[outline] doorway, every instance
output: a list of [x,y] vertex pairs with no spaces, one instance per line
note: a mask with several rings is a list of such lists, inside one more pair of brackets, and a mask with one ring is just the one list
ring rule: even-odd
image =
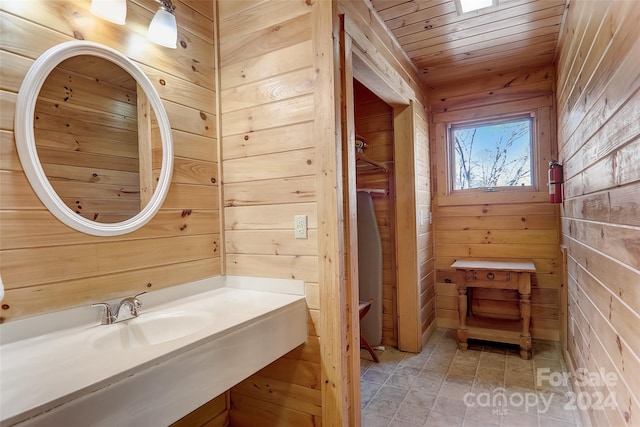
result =
[[[357,217],[357,196],[358,182],[364,186],[363,177],[358,181],[356,162],[356,133],[366,129],[363,123],[356,123],[355,110],[355,87],[360,84],[379,100],[370,104],[385,109],[383,115],[390,124],[385,135],[389,140],[385,149],[391,149],[392,172],[383,189],[389,192],[385,195],[389,201],[388,231],[393,230],[394,249],[386,258],[388,274],[395,284],[395,296],[383,295],[382,301],[387,304],[386,319],[387,339],[393,339],[400,350],[418,353],[422,347],[419,285],[416,171],[415,124],[414,92],[375,49],[354,23],[344,16],[340,16],[342,27],[340,35],[340,87],[342,139],[342,202],[344,224],[345,292],[347,303],[346,330],[349,343],[354,345],[347,355],[350,410],[349,415],[349,425],[360,425],[360,353],[354,350],[359,347],[360,324],[358,312],[359,302]],[[359,135],[365,140],[376,136]],[[387,159],[383,156],[379,158],[382,164]],[[370,150],[367,156],[375,157]]]
[[[393,108],[381,99],[360,82],[353,80],[354,98],[354,116],[356,139],[356,188],[358,200],[359,292],[360,300],[372,303],[370,311],[361,321],[361,333],[371,346],[397,346],[396,244],[395,231],[394,133],[393,124]],[[374,236],[363,229],[362,220],[366,214],[374,215],[378,233]],[[378,236],[382,257],[369,259],[364,254],[368,251],[375,251],[376,242],[372,241]],[[372,207],[372,212],[367,212],[368,206]],[[380,274],[380,281],[376,276]]]

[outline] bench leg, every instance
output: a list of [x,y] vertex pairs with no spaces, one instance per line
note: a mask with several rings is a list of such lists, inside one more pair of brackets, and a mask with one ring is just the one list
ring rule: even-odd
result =
[[368,343],[362,335],[360,337],[360,342],[361,346],[365,348],[370,354],[373,358],[374,362],[379,363],[379,359],[377,355],[373,349]]

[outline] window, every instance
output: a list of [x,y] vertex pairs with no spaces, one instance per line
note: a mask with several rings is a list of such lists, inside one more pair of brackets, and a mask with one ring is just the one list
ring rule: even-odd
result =
[[498,0],[454,0],[458,15],[490,7],[497,7],[498,3]]
[[507,119],[449,125],[450,177],[451,187],[454,191],[480,188],[486,191],[493,191],[501,187],[526,187],[530,188],[534,187],[533,128],[533,119],[530,115],[525,117],[521,116]]

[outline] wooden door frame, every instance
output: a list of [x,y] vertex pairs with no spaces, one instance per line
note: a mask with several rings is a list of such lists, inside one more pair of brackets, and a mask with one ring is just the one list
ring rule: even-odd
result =
[[[394,109],[394,161],[396,166],[394,175],[395,195],[393,202],[395,210],[395,232],[396,242],[403,242],[396,245],[396,277],[398,328],[397,333],[399,350],[419,353],[422,347],[421,325],[420,317],[417,237],[418,233],[417,218],[416,189],[414,103],[415,94],[405,81],[396,72],[359,29],[355,23],[345,16],[341,15],[345,37],[343,42],[348,48],[343,59],[342,69],[348,69],[352,76],[350,80],[345,77],[341,84],[349,88],[342,97],[352,104],[343,109],[343,115],[350,111],[353,115],[353,77],[356,79]],[[352,119],[342,122],[352,126],[343,129],[345,145],[354,145],[355,131]],[[345,248],[350,255],[349,264],[357,269],[357,238],[355,250],[350,247],[355,241],[345,240]],[[344,187],[345,200],[356,199],[355,184]],[[348,283],[349,293],[357,298],[357,284]],[[359,328],[359,320],[352,319],[352,329]],[[346,211],[349,217],[354,216],[353,212]],[[348,162],[353,160],[347,157]]]
[[[352,21],[343,15],[338,17],[336,4],[336,0],[314,2],[312,37],[316,75],[314,89],[314,132],[317,143],[317,189],[319,281],[320,289],[320,317],[319,326],[321,365],[322,423],[328,426],[361,426],[358,294],[357,280],[357,250],[355,166],[354,144],[355,140],[355,121],[353,117],[353,77],[357,78],[384,101],[394,107],[394,124],[402,138],[395,155],[400,155],[404,163],[415,163],[413,116],[413,91],[377,51]],[[411,310],[403,314],[398,333],[399,348],[408,351],[419,351],[422,343],[420,337],[415,338],[412,332],[404,332],[405,327],[412,323],[419,329],[419,312]],[[415,175],[409,180],[396,179],[396,194],[402,186],[408,204],[402,207],[413,206],[412,213],[406,217],[411,223],[402,225],[401,230],[416,230]],[[418,270],[400,276],[404,282],[399,287],[411,289],[418,295]],[[417,247],[417,232],[402,244]],[[398,270],[403,269],[405,264],[397,262]],[[412,264],[418,265],[416,256]],[[418,305],[418,299],[414,298],[413,303]],[[415,173],[415,165],[409,171]],[[410,292],[399,292],[399,296]],[[347,114],[350,105],[351,115]]]
[[322,408],[322,425],[333,427],[347,427],[353,407],[353,393],[349,383],[354,376],[353,367],[348,364],[349,352],[356,351],[348,344],[352,341],[349,316],[351,309],[347,300],[348,292],[345,283],[343,186],[342,173],[342,141],[340,100],[341,96],[340,49],[339,43],[340,29],[336,0],[330,1],[317,1],[312,4],[312,46],[314,54],[314,69],[316,73],[314,80],[314,137],[317,149],[316,153],[318,253],[318,270],[320,317],[318,324],[318,334],[320,338],[320,381]]
[[360,364],[360,345],[359,300],[358,283],[359,279],[358,264],[357,200],[356,187],[355,129],[352,45],[352,38],[344,31],[344,15],[340,15],[340,61],[341,79],[340,83],[342,91],[340,104],[342,128],[342,173],[344,185],[342,189],[342,195],[344,202],[344,232],[346,273],[345,284],[348,305],[347,322],[348,338],[351,350],[348,356],[349,376],[350,380],[349,397],[351,404],[349,415],[349,426],[361,426]]
[[421,331],[418,250],[417,240],[418,234],[416,190],[415,115],[414,102],[410,101],[409,106],[395,106],[394,111],[394,158],[396,174],[395,227],[397,241],[403,243],[396,245],[396,263],[398,330],[398,349],[405,351],[419,353],[422,348],[422,335]]

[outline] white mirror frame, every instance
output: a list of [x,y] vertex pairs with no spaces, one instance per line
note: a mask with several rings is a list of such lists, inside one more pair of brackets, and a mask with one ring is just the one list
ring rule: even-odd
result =
[[[170,123],[160,97],[149,79],[140,68],[128,58],[112,48],[94,42],[84,41],[69,41],[50,48],[37,59],[26,74],[17,95],[14,131],[18,154],[25,173],[36,194],[53,215],[65,224],[79,231],[96,236],[115,236],[131,232],[138,229],[148,222],[157,212],[164,201],[170,185],[173,167],[173,146]],[[37,153],[34,132],[34,114],[37,97],[49,73],[65,60],[78,55],[89,55],[99,57],[115,63],[130,74],[144,91],[157,118],[162,142],[162,164],[158,182],[155,191],[147,205],[136,215],[128,220],[117,223],[100,223],[89,220],[77,214],[64,203],[53,188],[44,172]]]

